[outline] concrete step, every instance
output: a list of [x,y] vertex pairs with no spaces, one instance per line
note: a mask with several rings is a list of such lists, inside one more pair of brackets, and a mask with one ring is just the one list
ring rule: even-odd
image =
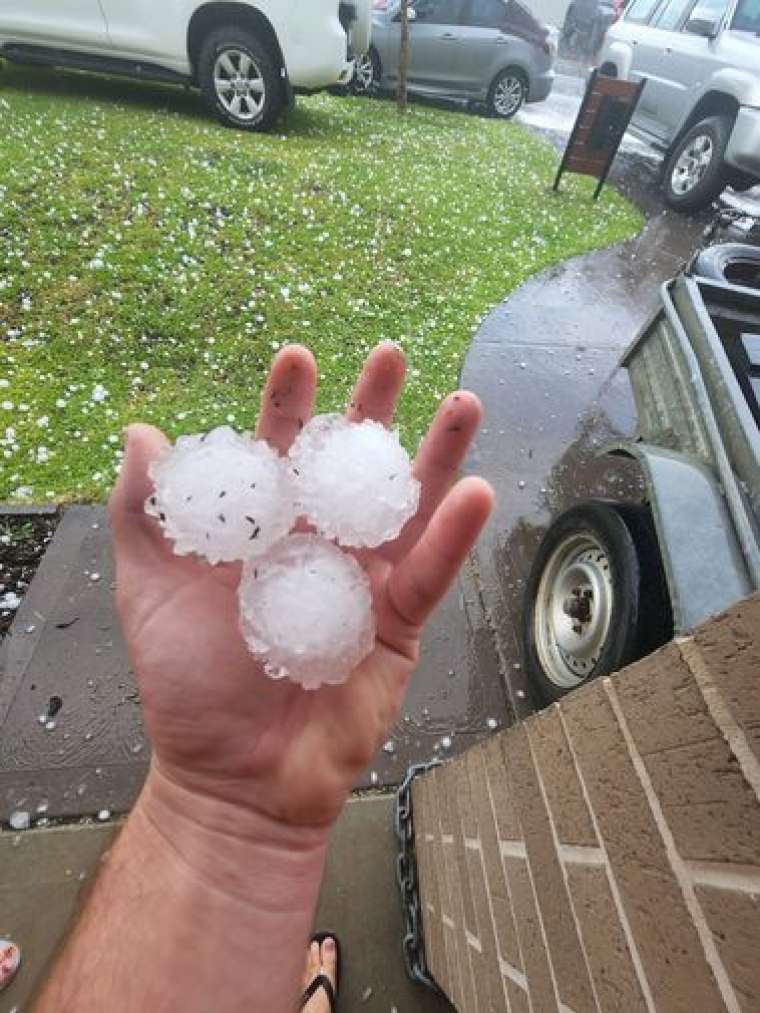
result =
[[[400,1013],[445,1013],[452,1010],[448,1002],[406,979],[401,954],[402,925],[395,879],[395,847],[392,826],[392,794],[358,796],[349,802],[333,834],[315,928],[336,933],[342,944],[344,965],[339,1010],[388,1013],[395,1008]],[[24,1009],[76,909],[78,893],[94,876],[102,853],[110,843],[120,824],[87,823],[14,833],[0,832],[0,936],[12,939],[22,947],[22,967],[10,988],[0,995],[0,1013]]]

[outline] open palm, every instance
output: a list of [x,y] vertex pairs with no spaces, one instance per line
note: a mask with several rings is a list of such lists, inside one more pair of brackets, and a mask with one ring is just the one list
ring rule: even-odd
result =
[[[253,808],[283,823],[324,826],[334,820],[348,792],[395,720],[415,664],[423,622],[447,589],[489,515],[492,490],[480,479],[466,479],[450,488],[481,416],[475,396],[461,391],[444,401],[416,458],[415,473],[423,485],[419,510],[396,541],[360,557],[372,583],[377,625],[376,647],[345,684],[309,692],[288,681],[272,681],[247,651],[238,628],[237,586],[239,565],[212,567],[195,557],[177,557],[156,522],[145,515],[143,505],[151,490],[146,468],[166,444],[163,435],[151,426],[131,426],[123,470],[109,506],[117,563],[117,603],[140,690],[146,724],[153,743],[154,764],[165,778],[196,796]],[[317,369],[309,351],[292,345],[277,355],[264,391],[257,435],[284,453],[313,411]],[[404,356],[394,345],[383,344],[369,356],[356,387],[347,415],[390,423],[403,382]]]

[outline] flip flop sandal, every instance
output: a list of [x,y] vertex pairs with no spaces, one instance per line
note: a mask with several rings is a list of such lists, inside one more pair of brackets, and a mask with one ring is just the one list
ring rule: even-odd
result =
[[310,983],[303,994],[300,1009],[303,1010],[308,1003],[320,988],[324,990],[327,996],[330,1007],[331,1013],[336,1013],[337,992],[339,991],[341,978],[341,947],[337,936],[330,932],[322,932],[312,935],[310,942],[316,942],[321,946],[324,940],[329,937],[335,941],[337,958],[336,963],[336,984],[334,988],[327,974],[319,973]]

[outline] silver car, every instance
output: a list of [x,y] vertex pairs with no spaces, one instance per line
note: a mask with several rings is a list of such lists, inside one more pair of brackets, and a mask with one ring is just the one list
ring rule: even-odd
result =
[[749,189],[760,181],[760,0],[630,0],[622,19],[609,29],[599,60],[601,73],[631,80],[647,82],[630,128],[666,154],[664,188],[666,201],[675,208],[686,211],[709,205],[728,184],[735,189]]
[[[410,0],[410,60],[408,84],[410,91],[431,95],[460,98],[485,104],[491,114],[503,118],[513,117],[523,103],[545,100],[553,87],[556,46],[554,36],[517,0]],[[393,88],[397,84],[400,43],[399,3],[376,0],[373,21],[371,49],[357,63],[353,90],[361,93],[377,89]]]

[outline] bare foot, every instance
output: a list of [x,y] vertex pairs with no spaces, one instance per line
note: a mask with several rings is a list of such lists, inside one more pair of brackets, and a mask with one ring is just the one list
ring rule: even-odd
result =
[[[322,974],[326,975],[336,990],[337,960],[337,950],[334,939],[328,937],[320,943],[312,942],[308,950],[303,981],[304,992],[315,978]],[[304,1013],[331,1013],[329,998],[325,988],[319,988],[303,1008]]]

